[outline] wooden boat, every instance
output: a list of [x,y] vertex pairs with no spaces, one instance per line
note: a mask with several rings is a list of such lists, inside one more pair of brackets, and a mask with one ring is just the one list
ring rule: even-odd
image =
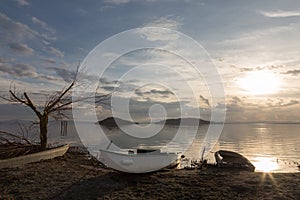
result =
[[103,161],[107,166],[119,171],[123,172],[132,173],[143,173],[156,171],[168,167],[173,167],[179,164],[181,154],[177,153],[160,152],[159,150],[141,149],[137,149],[136,151],[132,150],[125,152],[119,152],[107,150],[100,150]]
[[236,169],[249,171],[253,172],[255,170],[255,166],[245,157],[235,152],[223,150],[216,151],[214,155],[217,163],[218,168],[219,167],[222,168],[231,168]]
[[0,169],[3,168],[7,168],[21,166],[25,164],[42,161],[43,160],[52,159],[56,157],[62,156],[66,153],[69,148],[69,144],[66,144],[66,145],[58,147],[43,151],[39,152],[16,157],[8,159],[0,160]]

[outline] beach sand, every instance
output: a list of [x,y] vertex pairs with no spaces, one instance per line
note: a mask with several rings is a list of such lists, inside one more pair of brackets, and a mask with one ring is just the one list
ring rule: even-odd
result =
[[106,169],[96,160],[85,154],[73,153],[68,153],[62,157],[37,163],[28,164],[18,168],[8,169],[0,169],[0,199],[279,199],[300,199],[300,173],[273,173],[273,174],[253,172],[224,171],[217,168],[209,168],[201,170],[178,170],[174,169],[144,174],[129,174],[117,172],[110,169]]

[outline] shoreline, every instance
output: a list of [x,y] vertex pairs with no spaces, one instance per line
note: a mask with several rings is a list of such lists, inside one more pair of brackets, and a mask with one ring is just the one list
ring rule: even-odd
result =
[[269,173],[222,170],[217,168],[208,168],[201,170],[178,170],[174,169],[142,174],[129,174],[117,172],[106,168],[94,158],[86,154],[80,153],[69,152],[63,156],[50,160],[37,163],[28,164],[18,168],[6,169],[1,169],[0,186],[0,199],[105,199],[300,199],[300,173]]

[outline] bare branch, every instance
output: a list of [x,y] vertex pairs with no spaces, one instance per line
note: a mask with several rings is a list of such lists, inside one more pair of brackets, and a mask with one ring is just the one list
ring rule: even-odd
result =
[[64,96],[71,90],[76,83],[77,79],[78,72],[79,68],[79,66],[78,66],[76,71],[75,76],[72,82],[67,88],[62,90],[58,95],[59,96],[54,95],[49,102],[52,102],[46,106],[45,110],[48,114],[57,103],[59,103]]
[[0,96],[0,98],[4,100],[9,102],[13,102],[12,99],[4,97],[5,96]]
[[70,101],[66,103],[65,103],[53,108],[54,109],[49,110],[48,112],[49,114],[53,112],[65,109],[68,110],[72,108],[67,108],[67,106],[72,104],[74,102]]
[[27,102],[24,100],[18,97],[17,98],[17,94],[16,96],[15,93],[11,90],[9,90],[9,91],[11,95],[12,101],[13,99],[16,103],[16,101],[22,103],[22,104],[26,104],[27,106]]
[[28,96],[26,92],[24,92],[24,95],[27,101],[27,105],[34,111],[39,118],[43,117],[42,116],[42,115],[36,108]]
[[[33,144],[26,138],[21,136],[15,135],[15,134],[4,131],[0,131],[0,134],[9,136],[10,137],[21,140],[22,141],[24,141],[28,144]],[[11,143],[10,140],[4,137],[0,136],[3,141],[4,139],[7,143]]]

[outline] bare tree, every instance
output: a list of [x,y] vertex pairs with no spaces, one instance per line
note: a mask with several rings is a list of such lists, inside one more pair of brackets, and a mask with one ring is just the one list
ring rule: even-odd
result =
[[[40,134],[39,132],[41,150],[45,150],[47,146],[48,130],[48,125],[49,115],[57,119],[61,119],[66,117],[65,112],[68,110],[72,109],[72,105],[75,101],[72,101],[72,89],[77,85],[78,77],[78,67],[72,81],[69,85],[58,92],[55,92],[49,96],[45,102],[44,106],[39,106],[35,104],[26,92],[21,93],[17,91],[15,87],[9,90],[10,96],[11,97],[7,98],[1,97],[4,99],[14,103],[19,103],[29,107],[35,114],[38,119]],[[106,94],[104,95],[100,95],[96,97],[98,103],[102,103],[104,100],[110,96],[110,94]],[[90,97],[86,97],[83,99],[77,99],[76,102],[86,100]]]

